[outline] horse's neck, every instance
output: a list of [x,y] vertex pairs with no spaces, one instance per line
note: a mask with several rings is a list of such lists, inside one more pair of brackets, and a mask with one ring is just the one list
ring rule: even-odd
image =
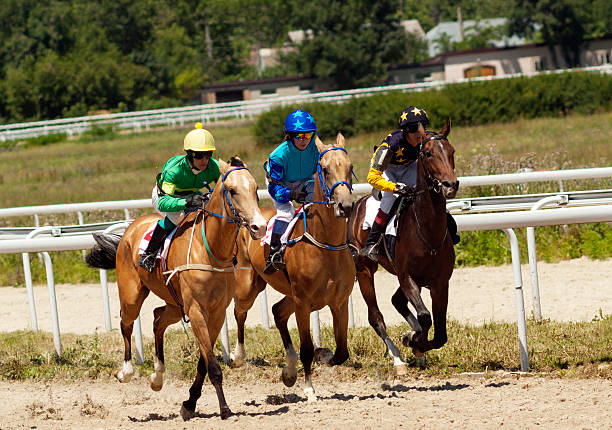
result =
[[[234,237],[236,233],[237,224],[229,222],[228,218],[232,218],[231,214],[226,213],[223,194],[219,188],[219,192],[214,192],[208,204],[205,208],[209,211],[222,216],[222,217],[209,214],[206,214],[201,222],[205,223],[204,229],[208,246],[215,258],[221,261],[229,261],[231,259],[235,244]],[[203,251],[204,255],[209,252]]]
[[433,217],[445,215],[446,211],[446,201],[441,192],[435,192],[432,188],[433,184],[429,184],[427,181],[427,174],[422,160],[417,159],[418,166],[417,169],[417,191],[419,194],[416,199],[414,204],[419,207],[420,211],[429,216]]

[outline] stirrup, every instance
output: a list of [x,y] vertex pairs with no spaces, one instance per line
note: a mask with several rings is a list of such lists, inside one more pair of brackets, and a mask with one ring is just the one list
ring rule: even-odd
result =
[[154,254],[144,254],[140,257],[138,261],[138,265],[145,269],[148,273],[152,273],[155,267],[156,261],[156,253],[152,253]]
[[369,245],[368,245],[361,250],[360,253],[375,262],[378,262],[378,243],[375,244]]
[[268,257],[264,271],[265,274],[271,274],[276,271],[281,270],[285,268],[285,264],[280,251],[278,251]]

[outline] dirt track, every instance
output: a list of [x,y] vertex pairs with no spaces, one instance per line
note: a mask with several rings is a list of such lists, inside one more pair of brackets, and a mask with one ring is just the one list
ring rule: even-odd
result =
[[[286,388],[278,381],[236,385],[224,384],[229,407],[238,415],[226,421],[219,420],[217,400],[211,385],[206,383],[194,420],[183,422],[179,414],[181,402],[187,398],[189,385],[170,378],[160,392],[151,392],[144,378],[136,378],[128,384],[120,384],[114,380],[90,381],[71,384],[0,381],[0,429],[101,429],[116,428],[153,429],[240,428],[244,430],[267,428],[340,428],[349,425],[359,428],[453,428],[470,429],[511,428],[578,429],[612,429],[612,381],[597,379],[584,380],[547,378],[502,374],[455,377],[448,379],[413,378],[336,382],[334,374],[345,371],[341,367],[331,370],[317,368],[313,381],[320,401],[308,403],[302,391],[302,373],[295,387]],[[555,265],[539,264],[541,302],[544,317],[556,320],[589,320],[600,312],[608,316],[612,311],[612,260],[592,261],[583,258]],[[514,283],[511,266],[490,268],[485,267],[456,270],[451,283],[449,315],[457,320],[474,324],[492,320],[515,321]],[[80,286],[61,285],[57,288],[61,332],[90,333],[104,327],[99,285]],[[0,331],[9,331],[26,328],[29,324],[27,301],[24,289],[0,288],[0,299],[4,305],[0,314]],[[388,301],[397,284],[388,274],[382,273],[377,276],[380,308],[391,325],[400,321]],[[40,330],[50,330],[49,309],[46,287],[37,287],[35,292]],[[359,292],[355,289],[354,304],[356,325],[366,325],[365,308]],[[160,302],[149,298],[142,314],[144,335],[151,333],[151,310]],[[527,315],[531,312],[529,270],[526,266],[522,268]],[[109,286],[113,327],[118,327],[118,309],[115,286]],[[261,322],[257,302],[247,322],[252,325]],[[244,381],[250,381],[253,368],[248,366],[226,372],[244,372]],[[269,306],[276,301],[276,293],[269,291]],[[322,313],[323,324],[328,321],[328,310]],[[83,314],[91,317],[83,321]],[[234,320],[230,317],[230,330]]]

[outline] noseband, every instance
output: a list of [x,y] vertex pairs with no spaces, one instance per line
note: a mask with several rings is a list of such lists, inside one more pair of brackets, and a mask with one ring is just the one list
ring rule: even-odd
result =
[[330,187],[328,187],[323,176],[321,164],[320,163],[322,159],[323,155],[329,151],[335,150],[339,150],[343,151],[348,154],[347,150],[345,148],[336,146],[327,149],[320,153],[319,158],[319,162],[317,166],[317,171],[319,179],[320,184],[323,192],[325,201],[324,202],[325,204],[329,204],[333,203],[332,196],[334,190],[337,186],[342,185],[346,185],[349,189],[349,190],[352,195],[352,185],[347,181],[339,181],[335,183]]

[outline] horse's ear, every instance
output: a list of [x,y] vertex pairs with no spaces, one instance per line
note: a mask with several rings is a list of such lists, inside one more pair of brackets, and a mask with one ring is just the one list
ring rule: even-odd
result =
[[440,131],[439,134],[443,136],[445,138],[448,136],[451,130],[451,120],[449,116],[446,121],[446,123]]
[[338,133],[336,137],[336,146],[345,147],[345,139],[341,132],[339,130]]
[[427,135],[426,131],[422,124],[419,121],[417,131],[419,135],[419,140],[421,141],[425,139]]
[[243,161],[238,155],[233,155],[228,162],[231,165],[229,166],[238,167],[246,167],[246,165]]
[[221,175],[224,175],[229,170],[230,166],[230,164],[229,164],[224,161],[220,159],[218,160],[219,164],[219,167]]
[[321,140],[318,135],[315,135],[315,143],[320,153],[321,152],[323,151],[325,146]]

